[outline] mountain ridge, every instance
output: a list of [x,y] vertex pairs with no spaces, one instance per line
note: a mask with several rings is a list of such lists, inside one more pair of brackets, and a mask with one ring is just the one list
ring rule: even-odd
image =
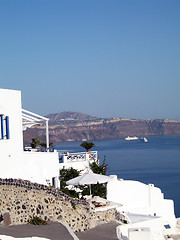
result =
[[[117,118],[105,118],[97,117],[82,113],[76,112],[65,111],[59,113],[49,114],[45,116],[49,119],[49,129],[50,141],[56,143],[56,142],[71,141],[81,141],[86,139],[89,140],[101,139],[116,138],[123,138],[129,136],[139,136],[180,134],[180,120],[156,119],[139,119]],[[35,126],[30,129],[27,129],[24,133],[24,140],[25,144],[30,144],[32,138],[39,136],[45,142],[45,126]]]
[[84,113],[75,112],[67,111],[63,111],[63,112],[51,114],[46,115],[45,117],[50,118],[48,119],[52,122],[55,121],[70,120],[92,120],[98,118]]

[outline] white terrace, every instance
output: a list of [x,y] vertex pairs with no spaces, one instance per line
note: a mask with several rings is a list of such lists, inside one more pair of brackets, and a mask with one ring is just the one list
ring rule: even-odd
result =
[[67,169],[67,168],[71,168],[71,167],[77,170],[82,171],[89,169],[89,164],[95,162],[93,161],[98,161],[97,151],[84,152],[72,153],[67,152],[62,154],[60,150],[59,153],[59,169],[61,170],[63,167]]

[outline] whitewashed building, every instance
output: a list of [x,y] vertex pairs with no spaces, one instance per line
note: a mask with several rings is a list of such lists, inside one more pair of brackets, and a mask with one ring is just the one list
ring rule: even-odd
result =
[[117,178],[117,176],[114,176],[114,179],[107,184],[107,199],[111,201],[116,202],[123,205],[121,209],[122,211],[127,212],[133,213],[144,214],[154,216],[161,216],[170,219],[175,219],[174,208],[174,204],[173,200],[165,199],[164,200],[164,195],[161,191],[161,189],[156,187],[152,184],[148,184],[148,185],[138,181],[128,180],[122,180]]
[[173,234],[176,224],[176,219],[174,211],[174,204],[173,200],[164,199],[164,195],[159,188],[156,187],[152,184],[148,184],[148,185],[138,181],[118,179],[116,175],[112,176],[112,181],[107,182],[107,199],[110,201],[115,202],[122,205],[116,208],[117,210],[125,215],[129,224],[121,225],[117,227],[117,233],[118,239],[123,240],[127,240],[154,239],[159,240],[164,239],[164,236],[169,233]]
[[47,147],[49,146],[48,123],[48,119],[41,116],[22,109],[21,96],[21,91],[16,90],[0,89],[0,178],[14,178],[28,180],[42,184],[54,184],[57,188],[59,185],[59,163],[58,152],[51,152],[47,150],[46,152],[40,152],[24,151],[23,140],[23,130],[39,122],[45,121],[46,125],[46,135]]

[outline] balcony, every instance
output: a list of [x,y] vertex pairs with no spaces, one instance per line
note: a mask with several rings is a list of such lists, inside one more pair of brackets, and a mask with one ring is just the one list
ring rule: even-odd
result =
[[84,170],[88,168],[89,168],[89,164],[95,161],[98,161],[97,151],[84,152],[72,153],[67,152],[67,153],[62,154],[62,152],[61,151],[57,151],[59,152],[59,168],[62,169],[63,167],[66,168],[71,168],[71,167],[78,170]]

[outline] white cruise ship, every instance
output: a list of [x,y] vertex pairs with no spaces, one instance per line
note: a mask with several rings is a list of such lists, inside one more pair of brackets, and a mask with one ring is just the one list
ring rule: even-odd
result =
[[140,142],[148,142],[148,139],[144,137],[143,136],[140,140],[142,141]]
[[139,138],[135,136],[133,137],[129,137],[129,136],[124,139],[126,140],[137,140]]

